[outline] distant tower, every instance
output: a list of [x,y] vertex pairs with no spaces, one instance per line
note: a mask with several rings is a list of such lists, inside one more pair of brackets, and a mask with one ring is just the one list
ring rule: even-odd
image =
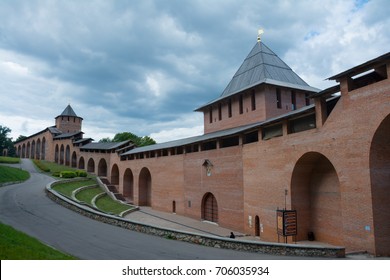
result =
[[83,118],[80,117],[76,115],[76,114],[72,108],[69,104],[60,115],[55,118],[56,122],[56,128],[62,132],[63,133],[68,133],[79,132],[81,131],[82,123]]

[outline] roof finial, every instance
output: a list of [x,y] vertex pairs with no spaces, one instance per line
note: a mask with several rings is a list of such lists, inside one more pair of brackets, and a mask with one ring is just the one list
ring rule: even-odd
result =
[[261,36],[264,32],[265,31],[261,28],[259,29],[258,30],[257,42],[260,43],[261,41]]

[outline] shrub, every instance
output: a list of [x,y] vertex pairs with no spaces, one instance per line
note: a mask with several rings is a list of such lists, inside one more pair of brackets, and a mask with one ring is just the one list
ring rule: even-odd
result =
[[60,173],[60,177],[63,178],[73,178],[77,177],[77,176],[76,172],[72,171],[61,171]]
[[55,172],[54,173],[53,171],[52,176],[59,177],[60,177],[60,172],[58,171]]
[[76,173],[77,177],[87,177],[87,172],[82,170],[77,170]]
[[19,158],[7,157],[0,156],[0,163],[15,164],[20,163],[20,159]]

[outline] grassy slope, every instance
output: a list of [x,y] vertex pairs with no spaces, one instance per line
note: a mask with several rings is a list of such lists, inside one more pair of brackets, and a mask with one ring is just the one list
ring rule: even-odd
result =
[[19,181],[23,181],[27,180],[30,176],[30,174],[26,171],[16,168],[5,166],[0,166],[0,183],[13,182]]
[[0,259],[3,260],[70,260],[75,258],[58,251],[23,233],[14,229],[7,225],[0,223]]
[[72,192],[77,189],[83,186],[87,186],[96,184],[96,181],[92,179],[88,180],[87,180],[71,182],[60,183],[53,186],[52,189],[60,193],[69,197],[71,197]]

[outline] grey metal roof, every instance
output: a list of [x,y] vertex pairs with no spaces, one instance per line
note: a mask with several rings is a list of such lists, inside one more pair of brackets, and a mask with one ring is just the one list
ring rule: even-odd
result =
[[72,142],[75,144],[83,143],[84,142],[93,141],[93,139],[91,138],[84,138],[80,139]]
[[79,134],[83,134],[83,132],[77,131],[79,132],[63,133],[52,138],[55,139],[61,139],[70,138]]
[[130,143],[132,141],[130,140],[126,140],[128,141],[116,142],[101,142],[89,143],[79,148],[82,150],[113,150],[121,147]]
[[309,96],[310,98],[314,98],[324,96],[330,96],[336,93],[340,92],[340,84],[333,86],[323,90],[317,93],[315,93]]
[[48,128],[50,132],[50,133],[55,134],[59,134],[63,133],[54,126],[50,127],[48,127]]
[[65,116],[78,117],[71,106],[70,107],[70,103],[59,116],[56,117],[63,116]]
[[314,104],[295,110],[280,116],[263,121],[250,124],[229,129],[223,130],[201,135],[162,143],[141,147],[135,148],[120,155],[123,156],[134,154],[142,152],[165,149],[170,148],[187,145],[199,142],[205,142],[219,138],[231,136],[238,133],[242,133],[258,127],[271,124],[279,121],[283,119],[302,114],[314,109]]
[[390,52],[388,52],[378,57],[361,64],[347,70],[338,74],[328,78],[328,80],[336,80],[336,81],[343,77],[348,76],[350,77],[364,72],[370,69],[380,65],[390,59]]
[[254,46],[225,89],[220,96],[220,97],[196,109],[199,110],[209,105],[247,89],[248,89],[260,84],[268,84],[313,92],[318,92],[319,89],[310,86],[302,79],[283,61],[270,49],[261,41]]

